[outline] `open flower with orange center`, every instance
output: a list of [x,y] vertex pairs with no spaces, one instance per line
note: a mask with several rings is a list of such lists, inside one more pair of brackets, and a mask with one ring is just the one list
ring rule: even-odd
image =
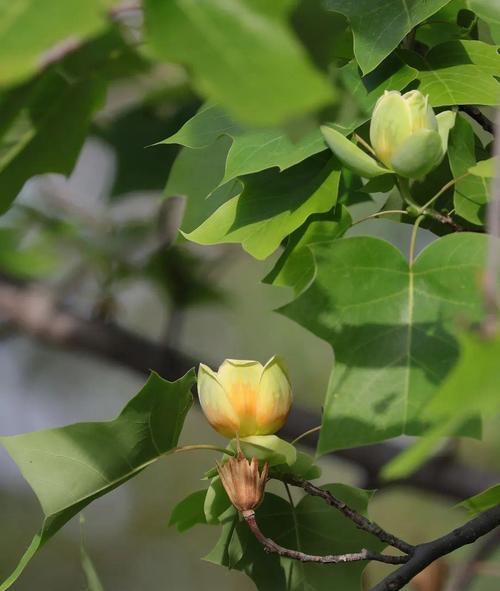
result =
[[202,409],[212,427],[222,435],[231,438],[237,435],[244,437],[255,435],[269,435],[278,430],[284,423],[289,413],[292,401],[291,385],[285,368],[280,358],[272,357],[264,366],[256,361],[226,359],[216,373],[204,364],[200,364],[198,374],[198,392]]

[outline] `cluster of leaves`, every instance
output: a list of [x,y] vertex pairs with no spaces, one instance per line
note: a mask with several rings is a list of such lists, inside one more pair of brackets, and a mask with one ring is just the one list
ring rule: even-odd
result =
[[[41,16],[35,1],[27,1],[21,11],[11,2],[0,35],[0,211],[7,211],[28,179],[47,172],[69,174],[90,131],[115,147],[119,165],[108,208],[127,192],[159,189],[166,179],[165,206],[174,195],[187,199],[180,231],[186,240],[204,245],[235,243],[260,261],[281,252],[265,282],[290,289],[292,300],[279,311],[333,346],[335,363],[325,400],[319,454],[407,434],[423,436],[418,445],[386,468],[389,478],[403,475],[427,458],[442,435],[481,436],[481,411],[497,412],[499,336],[463,329],[484,323],[485,311],[481,282],[489,243],[484,227],[491,175],[492,136],[460,110],[450,136],[448,155],[437,169],[410,187],[412,201],[423,206],[445,187],[433,204],[442,217],[428,217],[422,223],[436,238],[415,260],[379,237],[379,226],[400,223],[419,229],[391,178],[381,177],[368,182],[341,166],[326,147],[318,126],[325,122],[344,134],[366,138],[371,110],[385,90],[421,90],[435,109],[500,105],[500,16],[496,0],[275,0],[266,3],[259,0],[143,0],[144,27],[141,31],[141,9],[125,9],[116,0],[56,0]],[[115,421],[72,426],[1,439],[40,500],[46,520],[14,573],[0,585],[0,591],[10,588],[37,550],[89,502],[119,486],[177,446],[195,376],[191,373],[171,384],[154,375]],[[76,246],[92,241],[86,253],[107,278],[141,276],[161,283],[176,304],[217,297],[217,291],[200,278],[197,263],[178,244],[166,250],[164,242],[156,243],[140,266],[132,255],[151,233],[158,212],[145,224],[119,225],[104,242],[82,229],[81,220],[69,222],[42,209],[23,204],[10,212],[11,225],[0,230],[0,267],[11,274],[32,276],[49,273],[54,245],[64,239]],[[229,505],[217,477],[212,473],[209,487],[188,497],[175,510],[171,521],[182,531],[197,523],[221,525],[221,538],[207,560],[246,572],[260,589],[360,589],[361,566],[343,565],[330,570],[266,555]],[[305,498],[295,507],[277,495],[267,494],[258,514],[264,531],[285,545],[322,554],[381,547],[315,499]],[[118,81],[158,77],[163,62],[177,75],[172,64],[182,64],[190,75],[177,84],[166,83],[133,108],[111,120],[95,118],[109,89]],[[263,456],[306,478],[319,477],[314,465],[291,446],[272,446]],[[329,484],[337,495],[365,513],[371,493]],[[467,503],[470,510],[480,510],[500,499],[498,487]],[[361,236],[350,229],[368,217],[387,214],[389,221],[374,221]],[[23,243],[24,230],[31,223],[42,229],[32,243]],[[162,120],[160,107],[167,105],[174,114]],[[142,147],[156,142],[162,144],[143,153]]]

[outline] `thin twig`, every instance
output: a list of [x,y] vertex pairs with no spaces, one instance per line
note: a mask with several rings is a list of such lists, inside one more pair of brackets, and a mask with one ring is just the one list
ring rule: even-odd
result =
[[472,173],[467,172],[462,175],[456,178],[452,179],[448,182],[432,197],[421,207],[425,210],[431,206],[444,192],[453,186],[458,182],[469,176]]
[[276,476],[291,485],[302,488],[307,494],[321,498],[330,506],[338,510],[355,524],[359,528],[373,535],[385,543],[394,547],[407,554],[412,554],[414,546],[400,539],[386,531],[350,507],[343,501],[328,491],[312,484],[311,482],[299,479],[291,475]]
[[404,210],[396,209],[392,210],[386,210],[374,213],[354,222],[351,226],[354,226],[370,219],[376,218],[384,215],[395,214],[400,214],[404,215],[408,214],[408,211]]
[[477,122],[484,130],[491,134],[495,133],[494,132],[494,127],[493,122],[484,115],[477,107],[469,105],[459,105],[459,110],[464,112]]
[[266,552],[293,559],[302,562],[310,562],[326,564],[334,564],[364,561],[376,561],[391,564],[403,564],[408,560],[408,556],[395,556],[382,554],[363,549],[360,552],[335,555],[313,555],[283,547],[271,539],[265,536],[258,526],[254,511],[246,511],[243,516],[255,538],[262,544]]
[[457,549],[474,542],[500,525],[500,505],[496,506],[482,513],[462,526],[433,541],[417,545],[408,561],[401,567],[391,573],[371,589],[371,591],[397,591],[401,589],[415,576],[430,564],[439,558],[449,554]]
[[296,444],[302,439],[312,434],[321,430],[322,427],[323,426],[319,425],[317,426],[307,430],[299,435],[294,439],[291,441],[291,445],[295,445]]

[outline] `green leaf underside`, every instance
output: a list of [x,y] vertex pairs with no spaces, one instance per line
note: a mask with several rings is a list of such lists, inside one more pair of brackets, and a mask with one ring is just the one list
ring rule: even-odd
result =
[[[332,567],[307,564],[267,554],[251,534],[246,524],[235,519],[234,514],[228,511],[219,542],[206,558],[210,562],[245,572],[254,582],[259,591],[328,591],[333,588],[345,591],[359,591],[364,563],[339,564]],[[281,497],[267,493],[263,502],[256,512],[259,525],[264,534],[284,546],[310,553],[324,555],[360,551],[363,547],[379,552],[384,546],[373,537],[357,529],[351,522],[338,512],[333,510],[320,499],[305,496],[295,507],[295,519],[290,504]],[[324,485],[324,487],[365,515],[372,493],[343,485]]]
[[168,3],[161,0],[147,0],[145,4],[146,23],[151,44],[159,58],[184,64],[192,71],[195,83],[203,95],[228,109],[231,114],[246,122],[262,125],[276,124],[330,102],[333,97],[333,89],[324,77],[311,63],[304,49],[292,32],[287,22],[288,14],[292,7],[290,0],[278,0],[268,3],[252,0],[198,0],[174,0]]
[[364,74],[370,72],[394,50],[405,36],[418,24],[429,17],[446,4],[450,0],[428,0],[424,2],[420,0],[355,0],[326,0],[325,4],[328,9],[345,15],[350,21],[354,36],[354,54]]
[[486,490],[479,494],[469,498],[459,504],[458,506],[463,507],[468,510],[469,514],[473,515],[482,512],[499,504],[500,504],[500,483]]
[[[385,241],[370,237],[354,237],[312,247],[316,262],[316,274],[309,288],[280,311],[331,344],[335,354],[335,363],[327,394],[319,447],[321,453],[382,440],[403,434],[418,435],[429,427],[420,414],[456,361],[459,348],[453,335],[460,319],[475,321],[483,316],[479,284],[488,240],[484,235],[463,233],[447,236],[435,241],[421,253],[410,270],[403,254]],[[475,436],[479,433],[478,423],[467,424],[464,433]]]
[[278,167],[282,171],[317,153],[326,149],[325,144],[319,129],[315,129],[304,137],[295,141],[290,138],[282,128],[257,128],[245,127],[237,123],[219,106],[207,104],[176,133],[160,143],[177,143],[187,147],[196,148],[207,147],[223,134],[231,138],[232,143],[227,155],[224,175],[221,180],[221,184],[240,176],[274,167]]
[[[457,214],[476,225],[483,225],[485,221],[486,207],[490,193],[490,179],[478,176],[470,175],[456,183],[454,187],[454,204]],[[470,168],[476,164],[475,145],[475,135],[470,123],[462,117],[457,117],[455,127],[451,130],[448,151],[449,162],[454,179],[467,173]]]
[[35,553],[60,529],[75,515],[95,499],[113,490],[140,472],[153,462],[176,446],[185,417],[192,403],[191,388],[195,380],[194,369],[182,378],[170,384],[153,372],[144,387],[126,406],[117,418],[109,422],[79,423],[65,427],[0,438],[1,442],[7,450],[36,494],[41,504],[45,518],[41,529],[36,535],[14,572],[0,586],[0,591],[5,591],[15,582]]
[[371,112],[377,100],[383,95],[385,90],[402,90],[408,86],[417,76],[418,70],[408,65],[396,54],[390,54],[375,70],[364,76],[358,66],[354,59],[339,70],[340,78],[359,106],[366,114],[371,115]]
[[429,97],[431,105],[435,107],[449,105],[471,104],[496,105],[500,103],[500,83],[494,78],[500,76],[500,56],[496,46],[473,40],[456,40],[445,42],[434,47],[423,57],[413,55],[409,59],[409,63],[420,70],[418,76],[419,81],[418,90]]
[[434,452],[442,437],[454,435],[466,421],[477,415],[490,416],[496,415],[500,409],[500,335],[488,339],[472,334],[465,333],[459,336],[460,348],[460,358],[434,397],[423,411],[423,417],[432,417],[435,424],[418,442],[399,456],[385,467],[383,473],[386,478],[400,478],[415,470]]
[[186,234],[187,239],[202,244],[241,243],[243,248],[255,258],[264,259],[273,253],[279,246],[282,240],[300,226],[311,214],[329,211],[336,203],[340,173],[338,163],[325,151],[281,173],[271,170],[244,179],[244,187],[240,194],[233,196],[229,192],[229,199],[222,193],[229,190],[230,182],[217,190],[210,198],[196,204],[192,201],[191,206],[197,206],[197,215],[206,219],[196,229]]
[[79,0],[51,0],[41,12],[39,3],[35,0],[24,0],[20,2],[2,2],[2,28],[0,34],[0,53],[2,57],[2,64],[0,68],[0,85],[12,84],[32,74],[46,62],[50,61],[51,54],[57,55],[65,47],[69,48],[81,41],[100,32],[107,24],[107,10],[114,5],[119,4],[119,0],[87,0],[83,3]]

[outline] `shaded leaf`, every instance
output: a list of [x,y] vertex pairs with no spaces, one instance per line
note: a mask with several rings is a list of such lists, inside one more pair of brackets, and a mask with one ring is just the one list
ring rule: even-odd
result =
[[282,240],[296,229],[312,214],[330,210],[336,202],[340,172],[338,165],[326,152],[315,156],[281,173],[270,170],[253,176],[245,177],[243,190],[236,196],[231,195],[231,183],[226,184],[209,198],[197,203],[197,216],[202,215],[206,220],[194,230],[185,234],[188,239],[201,244],[241,243],[243,248],[256,258],[263,259],[272,254],[279,246]]
[[[447,236],[435,241],[422,252],[411,268],[401,252],[385,241],[369,237],[354,237],[312,247],[317,266],[314,281],[297,299],[283,308],[282,312],[331,344],[335,354],[335,362],[326,398],[319,447],[321,453],[382,440],[404,434],[421,435],[429,426],[429,419],[423,420],[421,413],[457,360],[458,348],[454,335],[457,322],[462,318],[477,320],[484,314],[478,279],[483,269],[487,243],[485,235],[461,233]],[[467,425],[466,432],[471,435],[478,433],[477,424]]]
[[353,60],[340,69],[340,78],[355,100],[364,113],[370,114],[377,100],[383,95],[385,90],[403,90],[417,77],[418,71],[404,62],[401,57],[394,53],[385,59],[375,70],[364,76],[358,66],[356,61]]
[[264,279],[265,283],[286,287],[292,287],[296,296],[310,284],[314,276],[315,270],[314,258],[309,246],[323,242],[330,242],[336,238],[342,236],[351,224],[351,217],[347,209],[343,206],[337,206],[335,212],[326,214],[322,216],[313,216],[300,228],[289,237],[286,248],[271,271]]
[[423,2],[419,0],[355,0],[325,0],[325,4],[330,10],[344,14],[350,21],[354,36],[354,54],[364,74],[370,72],[395,49],[404,37],[417,25],[435,13],[450,0],[427,0]]
[[269,4],[256,0],[174,0],[167,2],[160,0],[146,0],[145,5],[146,22],[150,42],[159,58],[186,64],[193,73],[195,84],[203,95],[227,108],[231,114],[239,119],[250,123],[266,125],[279,123],[330,102],[333,96],[333,88],[309,60],[304,49],[287,24],[287,19],[292,3],[288,0],[276,0]]
[[79,423],[65,427],[0,438],[1,442],[7,450],[38,497],[45,517],[42,527],[35,537],[13,573],[0,586],[1,591],[9,590],[37,551],[74,516],[95,499],[113,490],[137,474],[177,445],[184,419],[192,403],[191,388],[195,380],[193,369],[182,378],[174,382],[167,382],[153,372],[145,386],[125,407],[116,419],[108,422]]
[[74,165],[86,135],[90,117],[96,108],[100,106],[104,98],[104,82],[98,78],[90,78],[72,83],[56,72],[50,72],[36,80],[23,90],[23,102],[17,102],[17,112],[10,120],[10,126],[0,140],[0,214],[7,210],[27,180],[35,175],[50,172],[69,174]]
[[206,488],[195,492],[189,495],[177,504],[172,511],[168,525],[176,527],[179,532],[184,532],[191,528],[197,524],[203,524],[207,523],[205,516],[204,507],[205,498],[207,493]]

